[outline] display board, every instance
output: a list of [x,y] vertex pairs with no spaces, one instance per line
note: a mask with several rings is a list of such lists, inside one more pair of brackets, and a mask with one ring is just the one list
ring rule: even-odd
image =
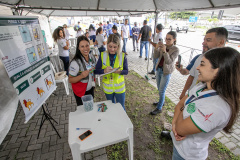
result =
[[56,85],[53,73],[50,66],[50,60],[48,54],[48,50],[45,42],[42,35],[40,25],[37,17],[30,17],[10,16],[8,17],[0,17],[0,56],[1,60],[16,91],[25,114],[25,124],[32,117],[52,93],[56,89]]

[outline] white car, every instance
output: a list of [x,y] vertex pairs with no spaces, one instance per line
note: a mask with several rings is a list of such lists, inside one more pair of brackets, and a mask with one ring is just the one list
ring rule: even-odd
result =
[[169,28],[171,30],[172,32],[172,30],[177,32],[181,31],[185,31],[187,34],[188,30],[188,25],[184,24],[174,23],[172,23]]

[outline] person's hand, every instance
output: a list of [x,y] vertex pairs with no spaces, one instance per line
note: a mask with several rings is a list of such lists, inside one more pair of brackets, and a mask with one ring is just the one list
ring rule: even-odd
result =
[[67,39],[66,44],[68,47],[69,45],[69,41]]
[[123,41],[123,36],[122,39]]
[[160,41],[158,42],[159,46],[159,47],[161,51],[166,53],[166,45],[165,45]]
[[185,95],[185,93],[181,93],[180,98],[179,96],[180,101]]
[[81,73],[82,78],[86,78],[89,74],[90,71],[88,70],[86,70]]
[[112,71],[112,67],[110,66],[108,66],[108,67],[104,69],[104,73],[107,73]]
[[129,39],[130,41],[130,37],[129,35]]
[[114,72],[115,73],[120,74],[121,72],[121,70],[119,69]]
[[148,41],[151,42],[151,39],[149,37]]
[[176,62],[175,67],[180,73],[183,67],[183,65],[180,65],[180,69],[178,66],[178,62]]
[[185,139],[187,137],[183,136],[178,135],[175,129],[175,124],[172,124],[172,130],[175,137],[176,141],[180,141]]

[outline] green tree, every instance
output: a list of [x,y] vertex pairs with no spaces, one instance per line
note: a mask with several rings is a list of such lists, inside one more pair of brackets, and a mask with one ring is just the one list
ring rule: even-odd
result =
[[185,11],[183,12],[171,12],[170,15],[170,19],[180,19],[178,18],[183,19],[189,19],[190,16],[195,16],[196,14],[196,12],[190,11]]

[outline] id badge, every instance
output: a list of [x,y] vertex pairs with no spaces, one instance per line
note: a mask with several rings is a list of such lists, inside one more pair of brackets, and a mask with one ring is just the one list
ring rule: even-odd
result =
[[89,70],[93,67],[90,65],[88,65],[86,66],[87,70]]

